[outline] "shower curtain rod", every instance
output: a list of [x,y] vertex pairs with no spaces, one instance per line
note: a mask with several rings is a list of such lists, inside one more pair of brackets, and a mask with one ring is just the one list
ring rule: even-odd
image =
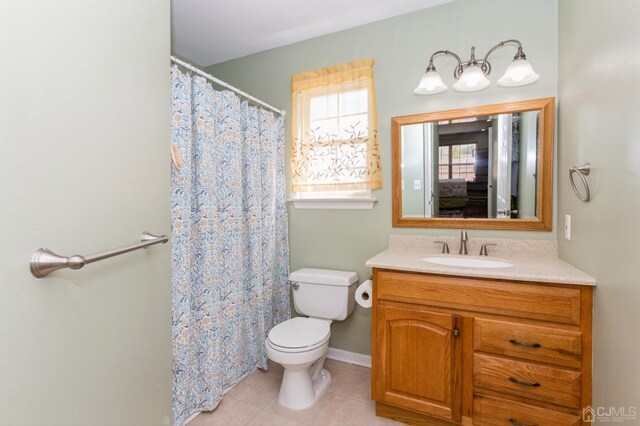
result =
[[171,55],[171,61],[201,76],[238,94],[258,104],[283,116],[287,115],[284,109],[281,110],[266,103],[219,79],[210,75],[188,63],[181,60]]

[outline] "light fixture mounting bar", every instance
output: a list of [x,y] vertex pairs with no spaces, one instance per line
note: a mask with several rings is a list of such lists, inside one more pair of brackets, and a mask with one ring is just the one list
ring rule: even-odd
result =
[[502,41],[497,44],[490,49],[484,57],[484,62],[487,62],[489,55],[498,48],[502,47],[506,44],[515,44],[518,46],[518,50],[515,56],[514,55],[514,60],[521,59],[526,59],[526,56],[523,51],[521,42],[515,39],[510,39],[508,40]]
[[433,71],[437,70],[436,69],[433,63],[433,59],[438,55],[449,55],[455,57],[458,63],[454,71],[454,76],[457,80],[459,77],[459,75],[456,75],[456,70],[463,65],[461,58],[456,54],[455,53],[448,50],[441,50],[434,52],[430,57],[428,66],[426,70],[426,72]]

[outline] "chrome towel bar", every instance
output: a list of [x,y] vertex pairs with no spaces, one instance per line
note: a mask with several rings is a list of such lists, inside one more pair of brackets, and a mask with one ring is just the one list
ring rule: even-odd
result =
[[[589,202],[591,198],[590,189],[588,181],[586,178],[590,173],[591,164],[587,162],[580,166],[574,166],[569,169],[569,176],[570,182],[574,192],[579,199],[584,202]],[[581,194],[576,185],[574,181],[574,174],[576,174],[581,180],[584,187],[585,191],[584,195]]]
[[153,245],[160,243],[166,243],[168,239],[167,235],[157,236],[147,232],[143,232],[139,243],[133,243],[122,247],[91,254],[86,256],[76,255],[68,257],[60,256],[46,248],[42,248],[36,251],[33,255],[30,264],[31,274],[37,278],[42,278],[59,269],[67,268],[74,269],[79,269],[87,264]]

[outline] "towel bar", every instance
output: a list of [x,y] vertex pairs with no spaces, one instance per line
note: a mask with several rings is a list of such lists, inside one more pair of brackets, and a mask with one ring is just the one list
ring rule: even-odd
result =
[[[574,192],[581,201],[586,202],[590,201],[591,196],[590,192],[590,188],[588,182],[586,178],[590,173],[591,164],[588,162],[580,166],[574,166],[569,169],[569,174],[570,182]],[[574,173],[577,173],[581,180],[585,189],[585,193],[583,196],[578,190],[574,181]]]
[[166,243],[168,239],[167,235],[157,236],[147,232],[143,232],[139,243],[133,243],[119,248],[103,251],[85,256],[75,255],[68,257],[61,256],[45,248],[38,249],[33,255],[30,264],[31,274],[37,278],[42,278],[55,271],[62,268],[81,269],[84,265],[115,256],[159,243]]

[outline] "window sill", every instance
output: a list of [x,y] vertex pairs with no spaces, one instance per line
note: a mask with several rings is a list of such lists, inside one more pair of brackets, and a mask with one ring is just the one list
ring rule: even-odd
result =
[[348,209],[372,209],[374,204],[378,199],[368,197],[354,198],[346,198],[291,198],[287,200],[292,203],[296,209],[331,209],[335,210]]

